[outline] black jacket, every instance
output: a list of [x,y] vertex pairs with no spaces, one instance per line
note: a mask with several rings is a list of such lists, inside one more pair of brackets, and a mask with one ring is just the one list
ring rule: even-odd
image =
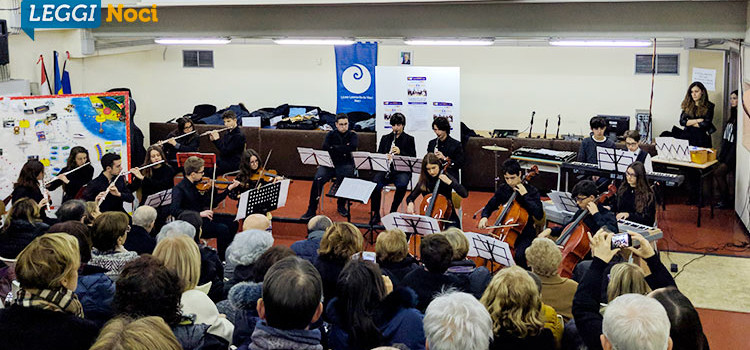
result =
[[442,194],[450,201],[452,197],[452,191],[455,191],[460,197],[464,198],[468,197],[468,192],[465,187],[458,182],[452,174],[445,174],[452,180],[451,185],[448,185],[436,178],[428,178],[426,189],[422,190],[418,184],[407,197],[407,204],[415,201],[419,195],[424,195],[431,194],[434,188],[436,181],[440,181],[440,184],[438,188],[438,194]]
[[391,280],[394,286],[394,287],[400,284],[403,279],[407,274],[416,269],[420,268],[417,259],[410,255],[407,255],[404,259],[398,262],[386,262],[378,261],[378,264],[382,271],[384,275],[387,275]]
[[4,334],[0,339],[0,349],[10,350],[44,349],[75,350],[87,350],[94,342],[98,334],[99,330],[93,322],[79,318],[68,313],[32,308],[22,307],[18,305],[13,305],[6,309],[0,309],[0,327]]
[[636,209],[635,198],[635,189],[626,183],[624,183],[620,186],[627,186],[627,187],[623,194],[618,196],[614,202],[613,213],[627,212],[629,215],[626,220],[642,224],[648,226],[653,226],[655,222],[656,206],[653,196],[652,199],[642,212],[638,212]]
[[[708,102],[706,114],[691,117],[682,110],[680,117],[680,125],[684,127],[683,138],[688,140],[690,146],[707,147],[711,148],[712,144],[710,134],[716,130],[713,125],[714,103]],[[691,127],[686,126],[688,119],[704,119],[703,122],[699,123],[699,127],[689,126]]]
[[151,254],[156,246],[156,241],[143,227],[135,225],[131,225],[131,229],[127,236],[126,241],[123,247],[129,251],[136,251],[139,255],[144,254]]
[[[538,190],[534,186],[528,185],[524,185],[527,191],[526,195],[521,196],[519,193],[516,197],[516,200],[520,206],[526,210],[534,219],[541,219],[544,215],[543,208]],[[493,212],[506,203],[514,191],[507,183],[502,183],[493,196],[487,203],[482,211],[482,217],[490,217]],[[528,237],[535,237],[536,233],[533,224],[530,220],[525,227],[522,234]],[[494,224],[488,222],[488,226]]]
[[34,223],[24,220],[15,219],[10,222],[9,226],[3,228],[0,232],[0,257],[11,259],[15,259],[20,252],[32,241],[37,237],[45,233],[49,227],[47,224],[40,222]]
[[[63,202],[75,198],[81,188],[93,179],[94,169],[90,164],[66,176],[70,182],[66,184],[60,180],[55,180],[48,185],[48,190],[52,191],[61,186],[63,187]],[[70,169],[66,166],[59,171],[59,173],[64,173],[73,169]]]
[[506,334],[495,334],[492,342],[490,346],[490,350],[524,350],[528,349],[541,350],[553,350],[556,348],[554,336],[550,330],[544,327],[536,336],[528,336],[524,338],[519,338]]
[[[38,186],[31,187],[23,186],[15,186],[11,194],[12,203],[23,198],[29,198],[34,200],[38,204],[44,197],[41,190]],[[47,222],[46,211],[40,207],[40,215],[45,222]]]
[[325,256],[319,256],[314,265],[319,272],[323,283],[324,307],[327,305],[330,300],[337,296],[336,285],[339,275],[343,269],[346,261],[335,261]]
[[223,266],[216,250],[207,246],[202,245],[199,247],[201,255],[201,271],[198,285],[202,285],[208,282],[212,282],[212,284],[208,296],[216,303],[224,299],[224,273]]
[[334,166],[345,165],[353,165],[353,160],[351,152],[356,150],[358,146],[358,135],[353,131],[349,130],[343,134],[336,130],[328,131],[321,149],[329,152]]
[[240,126],[226,132],[226,133],[218,139],[213,141],[214,145],[216,146],[220,153],[218,157],[218,162],[224,164],[222,167],[230,171],[239,169],[241,157],[246,145],[246,140],[245,136],[242,132]]
[[151,176],[147,177],[145,175],[143,181],[134,176],[129,188],[134,192],[135,191],[140,188],[142,190],[141,197],[144,202],[151,195],[174,187],[174,180],[175,172],[172,167],[165,163],[164,163],[158,168],[152,167],[146,170],[151,170]]
[[465,160],[463,149],[460,142],[448,136],[445,141],[440,141],[436,138],[429,141],[427,148],[427,152],[431,152],[434,153],[436,146],[438,150],[451,159],[452,164],[448,169],[448,173],[454,177],[459,179],[459,170],[463,168]]
[[[416,157],[416,150],[415,141],[414,137],[403,132],[396,140],[395,145],[400,151],[400,155],[405,156]],[[393,144],[394,134],[393,132],[382,136],[380,142],[377,152],[385,154],[389,153],[392,145]]]
[[[209,208],[211,198],[209,192],[201,194],[193,183],[186,177],[172,189],[172,200],[170,208],[170,212],[173,217],[178,217],[180,213],[185,210],[200,212]],[[213,203],[214,207],[227,197],[227,191],[220,193],[214,188],[215,194]]]
[[429,272],[425,269],[420,267],[407,274],[401,282],[400,287],[408,287],[415,291],[418,297],[417,309],[424,313],[426,308],[436,295],[443,290],[453,287],[462,291],[463,284],[460,279],[455,276],[446,274]]
[[[127,185],[124,178],[126,176],[120,176],[115,185],[122,196],[118,197],[108,193],[99,208],[101,212],[112,211],[116,211],[125,212],[123,205],[124,202],[133,203],[134,197]],[[83,193],[83,199],[87,201],[94,201],[99,193],[105,191],[110,184],[110,179],[109,181],[102,171],[99,176],[88,183]]]
[[[583,221],[589,229],[593,236],[600,228],[606,226],[611,232],[618,233],[619,231],[617,221],[615,214],[606,209],[602,205],[598,205],[599,212],[593,215],[587,215],[583,220]],[[560,236],[566,226],[572,222],[568,222],[561,226],[552,228],[552,236]],[[575,218],[582,213],[583,209],[579,209],[572,217]]]

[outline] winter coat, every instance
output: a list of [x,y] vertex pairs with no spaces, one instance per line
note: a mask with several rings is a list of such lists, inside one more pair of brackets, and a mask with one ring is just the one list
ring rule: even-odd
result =
[[79,272],[78,280],[78,284],[75,292],[78,296],[83,308],[85,318],[96,323],[98,327],[102,327],[114,314],[112,303],[115,291],[115,284],[106,274],[106,269],[96,266],[84,265]]
[[87,350],[94,342],[98,334],[99,330],[93,322],[82,319],[69,313],[13,305],[6,309],[0,309],[0,327],[4,336],[0,338],[0,349],[9,350],[47,349],[66,350]]
[[262,283],[246,282],[240,282],[233,287],[229,292],[228,299],[230,304],[235,310],[234,322],[235,328],[232,339],[232,344],[239,345],[249,343],[256,326],[260,319],[256,310],[257,300],[261,298],[262,294]]
[[35,238],[45,233],[49,227],[47,224],[40,222],[36,223],[32,223],[26,220],[14,219],[7,228],[3,228],[0,232],[0,256],[9,259],[15,259],[20,252]]
[[488,269],[484,267],[476,267],[475,263],[468,259],[452,261],[451,266],[446,272],[446,274],[455,276],[461,280],[462,284],[462,288],[473,295],[478,299],[480,299],[490,281],[492,276]]
[[228,342],[224,339],[215,335],[208,333],[208,328],[211,326],[204,324],[196,324],[193,322],[193,318],[185,317],[185,319],[177,325],[171,327],[174,334],[184,350],[227,350],[229,346]]
[[308,234],[307,239],[298,241],[293,243],[290,248],[294,251],[297,256],[304,259],[309,261],[314,264],[318,256],[318,251],[322,237],[325,231],[313,231]]
[[395,288],[399,284],[408,273],[416,269],[420,268],[416,259],[412,255],[407,255],[407,257],[398,262],[386,262],[378,261],[378,265],[379,265],[383,274],[388,276],[391,280]]

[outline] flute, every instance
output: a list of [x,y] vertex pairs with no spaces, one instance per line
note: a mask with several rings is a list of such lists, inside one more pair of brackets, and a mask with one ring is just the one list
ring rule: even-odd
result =
[[159,141],[153,145],[159,146],[163,145],[163,144],[168,142],[170,140],[176,140],[183,137],[190,135],[195,133],[195,131],[190,131],[192,132],[187,133],[164,140]]
[[[90,162],[86,162],[86,163],[80,166],[61,174],[58,174],[58,176],[62,175],[65,176],[78,170],[90,164]],[[55,181],[56,179],[54,178],[50,180],[44,182],[44,186],[46,186]]]
[[[166,161],[164,160],[160,160],[160,161],[146,165],[147,166],[137,167],[139,170],[143,170],[151,167],[162,163]],[[124,175],[132,172],[132,169],[129,170],[121,172],[121,175]]]
[[224,131],[232,129],[231,127],[227,127],[220,129],[216,130],[212,130],[208,131],[205,132],[200,134],[199,136],[205,136],[210,134],[215,131],[215,132],[219,133]]
[[103,193],[105,193],[99,201],[98,200],[97,207],[100,207],[103,202],[106,198],[109,193],[109,192],[113,186],[116,186],[116,181],[125,173],[121,172],[121,173],[117,175],[115,179],[111,182],[107,188]]

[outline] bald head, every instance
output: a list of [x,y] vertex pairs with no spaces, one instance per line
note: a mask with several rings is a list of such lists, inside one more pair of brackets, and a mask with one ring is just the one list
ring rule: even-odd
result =
[[259,214],[251,214],[250,216],[246,217],[243,226],[243,232],[251,229],[263,230],[264,231],[268,229],[271,225],[270,221],[265,215]]

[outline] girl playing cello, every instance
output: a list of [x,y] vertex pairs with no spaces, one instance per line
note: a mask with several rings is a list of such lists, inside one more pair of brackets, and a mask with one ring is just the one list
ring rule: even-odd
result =
[[[415,201],[419,195],[427,196],[432,193],[435,186],[438,186],[437,194],[443,196],[447,199],[448,205],[451,206],[452,191],[455,191],[460,197],[464,198],[468,197],[468,191],[452,176],[441,171],[441,160],[433,153],[427,153],[423,159],[419,180],[415,187],[407,198],[407,213],[412,214],[416,213]],[[451,221],[450,226],[460,227],[459,218],[454,210],[453,210],[450,216],[447,220]]]

